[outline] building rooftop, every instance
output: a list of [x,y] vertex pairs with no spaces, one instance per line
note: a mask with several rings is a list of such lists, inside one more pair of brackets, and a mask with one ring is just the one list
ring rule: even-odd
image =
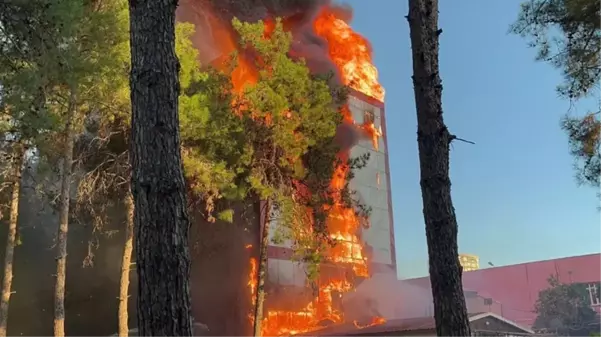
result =
[[[493,299],[493,303],[486,310],[491,311],[511,320],[527,326],[532,325],[536,316],[534,306],[540,292],[549,287],[548,279],[551,275],[558,277],[561,282],[568,283],[597,283],[601,281],[601,254],[584,255],[495,267],[464,272],[462,277],[464,290],[476,292],[480,297]],[[415,287],[430,290],[429,276],[421,278],[407,279],[401,282]]]
[[[436,326],[434,317],[415,317],[417,318],[396,319],[388,321],[384,324],[369,326],[364,328],[360,328],[353,323],[348,323],[327,328],[302,335],[303,336],[332,336],[355,335],[372,335],[389,333],[394,332],[412,332],[428,330],[435,330]],[[534,332],[528,328],[522,326],[493,313],[487,312],[475,313],[469,314],[470,323],[484,318],[492,318],[511,326],[525,334],[533,334]]]

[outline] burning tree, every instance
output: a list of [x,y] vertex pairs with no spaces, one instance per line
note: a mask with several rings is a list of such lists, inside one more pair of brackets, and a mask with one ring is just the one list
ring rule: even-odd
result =
[[[270,228],[275,220],[285,226],[305,226],[305,233],[319,242],[326,237],[323,222],[324,217],[317,216],[309,217],[307,208],[311,206],[312,214],[320,214],[324,207],[331,203],[329,189],[303,191],[298,188],[302,185],[306,188],[316,187],[320,182],[329,181],[335,167],[337,148],[332,146],[337,127],[343,120],[337,108],[345,98],[338,88],[333,89],[327,84],[327,79],[313,76],[303,62],[294,60],[288,56],[291,42],[291,34],[284,31],[281,20],[266,24],[262,22],[251,24],[233,20],[233,26],[239,34],[243,53],[241,57],[248,57],[254,62],[248,62],[256,71],[256,83],[250,83],[235,100],[235,110],[241,115],[252,149],[252,155],[248,163],[247,180],[251,193],[264,202],[264,215],[259,257],[255,309],[253,317],[255,335],[262,335],[262,329],[268,241]],[[313,161],[314,165],[307,167],[305,159],[311,149],[326,159],[321,162]],[[304,233],[291,231],[299,243]],[[311,223],[309,219],[318,220]]]
[[[295,333],[317,329],[322,322],[343,323],[344,318],[340,308],[336,308],[335,296],[353,289],[354,278],[369,277],[368,264],[360,234],[362,227],[367,225],[368,208],[357,204],[348,184],[354,170],[365,164],[368,157],[350,158],[349,149],[354,143],[339,147],[332,144],[331,139],[311,146],[302,158],[302,165],[296,165],[307,173],[304,179],[293,179],[294,187],[284,189],[284,195],[292,194],[291,203],[281,202],[287,210],[276,209],[273,213],[265,212],[284,227],[283,234],[294,238],[294,248],[301,261],[309,262],[307,270],[311,277],[327,274],[326,270],[335,269],[345,273],[332,277],[322,277],[314,288],[314,296],[304,302],[306,306],[285,311],[272,308],[264,314],[263,332],[270,335]],[[235,111],[247,110],[245,85],[255,87],[262,72],[269,74],[270,70],[253,45],[250,50],[229,23],[233,15],[246,22],[256,22],[263,17],[264,32],[256,36],[273,37],[275,16],[282,16],[283,29],[295,37],[287,56],[295,60],[304,58],[309,69],[316,73],[332,71],[336,74],[327,81],[347,85],[377,100],[383,100],[384,90],[378,82],[378,73],[373,64],[369,42],[353,30],[345,20],[351,17],[348,8],[331,5],[328,1],[254,1],[251,6],[239,1],[183,1],[182,7],[202,7],[189,12],[202,16],[201,20],[210,22],[210,27],[200,32],[213,31],[217,51],[223,53],[238,50],[237,63],[233,65],[231,75]],[[360,126],[355,123],[347,106],[339,110],[338,125],[340,140],[350,135],[344,131],[351,131],[350,138],[355,138],[355,131],[372,139],[376,148],[381,134],[372,121]],[[252,268],[249,285],[254,299],[258,284],[256,259],[250,259]],[[269,96],[262,93],[254,97],[263,105],[281,106],[280,101],[271,102],[264,98]],[[266,126],[272,121],[273,115],[256,113]],[[279,83],[272,82],[268,87],[295,84],[296,79]],[[327,167],[312,178],[308,177],[316,171],[310,165]],[[286,214],[295,214],[294,221],[285,221]],[[268,144],[257,147],[268,154]],[[328,262],[328,268],[323,268],[322,260]],[[216,51],[203,49],[208,55]],[[309,247],[320,247],[311,253]],[[344,103],[343,94],[337,101]],[[205,41],[197,35],[195,41]],[[188,19],[196,21],[192,14]],[[307,222],[312,224],[308,232]]]

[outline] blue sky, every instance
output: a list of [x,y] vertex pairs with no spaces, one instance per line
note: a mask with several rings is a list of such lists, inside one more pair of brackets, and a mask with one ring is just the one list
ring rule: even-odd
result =
[[[442,28],[440,58],[445,120],[451,131],[460,137],[474,141],[476,145],[456,143],[451,154],[451,172],[453,199],[459,223],[459,248],[461,252],[479,255],[483,266],[489,261],[498,266],[502,265],[599,252],[601,231],[600,215],[597,209],[599,203],[593,188],[577,186],[565,135],[559,125],[560,118],[568,111],[569,103],[557,97],[554,87],[561,81],[560,72],[547,64],[534,62],[535,50],[528,48],[526,41],[517,36],[507,34],[508,27],[517,17],[520,0],[485,1],[479,0],[441,1],[440,24]],[[388,137],[391,165],[397,261],[400,277],[413,277],[427,275],[427,253],[419,179],[415,109],[411,79],[412,65],[408,26],[404,17],[407,13],[407,0],[348,0],[355,10],[352,26],[372,42],[381,81],[387,91],[386,106]],[[579,111],[584,112],[587,106],[579,105]]]

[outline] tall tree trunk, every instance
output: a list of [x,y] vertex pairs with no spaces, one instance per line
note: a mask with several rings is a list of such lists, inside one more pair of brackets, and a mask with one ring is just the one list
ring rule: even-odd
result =
[[71,89],[67,118],[64,132],[65,142],[64,147],[61,177],[60,206],[58,231],[56,240],[57,253],[56,257],[57,265],[54,304],[54,336],[59,337],[65,336],[64,321],[65,323],[65,309],[64,307],[65,293],[68,231],[71,182],[74,142],[74,130],[76,106],[76,96],[74,90]]
[[458,228],[451,196],[451,185],[449,175],[449,146],[454,137],[449,132],[443,121],[442,98],[442,83],[439,75],[438,52],[439,48],[438,37],[442,31],[438,29],[438,0],[409,0],[409,13],[407,17],[409,24],[413,63],[413,78],[418,126],[418,139],[423,207],[429,257],[429,270],[434,306],[437,335],[442,336],[470,336],[470,329],[465,300],[462,287],[462,270],[459,263],[457,237]]
[[130,0],[130,38],[132,67],[130,79],[132,106],[132,143],[131,160],[133,173],[132,183],[135,206],[134,218],[135,236],[134,244],[139,284],[137,303],[138,328],[140,336],[192,336],[192,329],[189,279],[190,273],[190,260],[188,242],[189,222],[180,149],[178,106],[179,84],[179,63],[175,53],[175,11],[178,0]]
[[265,283],[268,258],[268,247],[269,233],[271,218],[271,210],[272,204],[268,199],[264,206],[266,210],[265,213],[264,222],[262,227],[257,275],[257,289],[254,312],[254,316],[253,336],[257,337],[262,335],[262,323],[264,315],[265,289]]
[[128,309],[129,287],[130,279],[131,261],[133,246],[134,216],[134,209],[133,198],[130,189],[128,188],[125,202],[126,212],[126,216],[125,241],[121,268],[119,301],[118,316],[119,337],[127,337],[129,333],[128,320]]
[[14,253],[16,242],[18,218],[19,213],[20,191],[25,158],[25,147],[21,144],[16,144],[12,167],[11,179],[13,180],[11,197],[9,223],[8,232],[5,250],[5,256],[3,276],[2,291],[0,306],[0,336],[6,336],[9,305],[12,289]]

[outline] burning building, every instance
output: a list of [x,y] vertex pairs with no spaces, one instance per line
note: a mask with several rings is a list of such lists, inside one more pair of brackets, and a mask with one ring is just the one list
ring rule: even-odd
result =
[[[317,280],[309,282],[304,264],[293,260],[292,242],[274,244],[270,237],[268,248],[267,297],[263,323],[263,336],[284,335],[317,330],[323,327],[351,321],[358,325],[369,325],[384,323],[376,308],[365,305],[361,311],[345,309],[345,296],[353,291],[362,281],[376,273],[388,273],[396,275],[389,169],[387,151],[384,103],[384,90],[378,81],[378,73],[373,63],[369,42],[350,27],[349,22],[352,17],[350,8],[334,5],[328,1],[310,0],[257,0],[253,1],[219,0],[181,0],[177,20],[195,23],[196,31],[193,41],[200,52],[200,63],[212,63],[239,48],[229,22],[235,17],[242,21],[253,22],[263,19],[283,18],[284,28],[294,36],[290,56],[303,58],[310,69],[318,73],[332,71],[335,75],[334,80],[351,88],[349,99],[342,111],[344,119],[337,138],[342,149],[339,155],[343,160],[369,153],[370,157],[366,167],[356,172],[351,187],[360,201],[371,209],[368,227],[359,219],[354,210],[345,208],[339,199],[330,210],[326,223],[330,238],[336,243],[326,252],[326,261],[321,264]],[[226,316],[239,323],[250,310],[256,290],[258,231],[246,228],[235,233],[222,228],[222,238],[215,233],[209,245],[227,241],[228,249],[221,248],[209,261],[206,249],[197,264],[193,256],[192,292],[193,304],[198,302],[195,318],[208,325],[212,334],[238,335],[248,333],[248,327],[234,331],[225,327],[214,327]],[[252,68],[241,62],[232,75],[235,89],[252,80]],[[330,183],[334,189],[341,189],[348,166],[340,165]],[[209,275],[194,274],[195,266],[204,270],[211,269],[215,271]],[[230,301],[237,301],[235,311],[223,309]],[[258,228],[262,227],[260,211],[254,208]],[[245,292],[250,300],[238,305]],[[230,266],[227,273],[214,267]],[[194,282],[201,284],[195,291]],[[271,235],[278,230],[270,230]],[[274,223],[272,229],[280,224]]]
[[[349,321],[356,321],[357,325],[378,323],[382,318],[376,307],[368,303],[359,311],[350,309],[345,303],[346,295],[351,293],[365,279],[377,273],[388,273],[396,277],[396,269],[390,189],[390,178],[388,164],[384,108],[382,102],[355,90],[350,97],[348,105],[352,121],[365,136],[349,149],[350,156],[355,157],[367,152],[371,155],[367,166],[357,172],[351,185],[361,200],[372,209],[368,228],[360,228],[355,218],[350,220],[344,212],[330,216],[328,227],[332,236],[336,241],[328,260],[321,266],[320,275],[313,291],[308,286],[304,265],[291,259],[293,255],[290,241],[279,244],[270,243],[268,251],[268,280],[274,292],[267,296],[274,296],[283,309],[271,311],[265,328],[269,336],[280,332],[293,333],[316,329]],[[297,302],[304,300],[306,306],[299,312]],[[296,312],[285,307],[297,307]]]

